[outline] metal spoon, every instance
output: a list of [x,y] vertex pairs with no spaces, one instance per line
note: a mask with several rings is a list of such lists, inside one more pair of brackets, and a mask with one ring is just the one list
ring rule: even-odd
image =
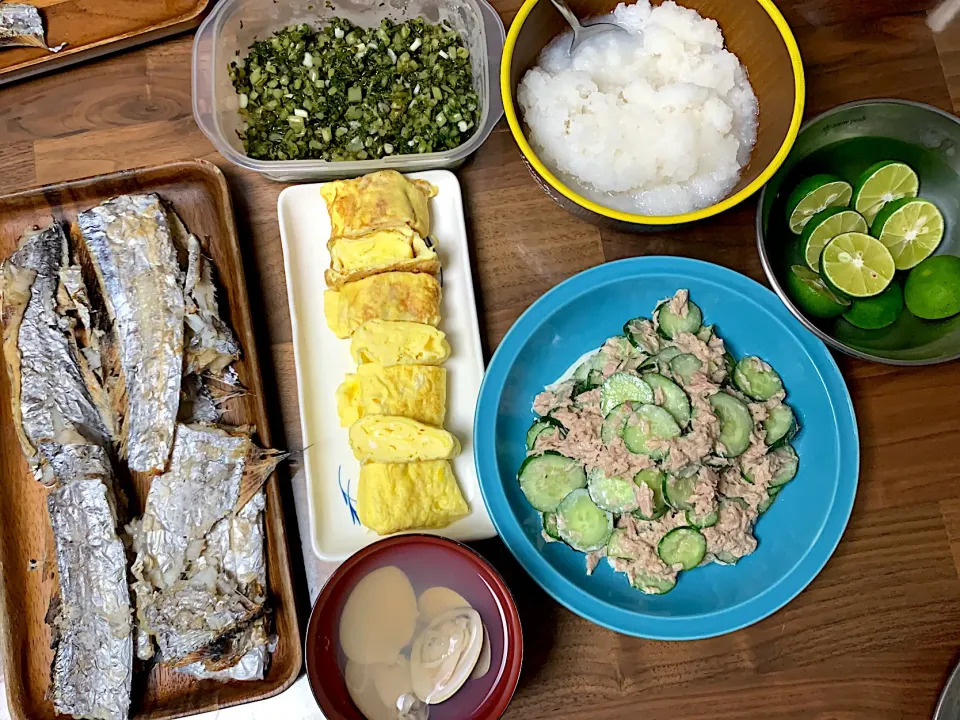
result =
[[602,33],[614,30],[624,32],[628,32],[618,25],[610,22],[595,22],[588,25],[582,25],[564,0],[551,0],[551,2],[573,29],[574,36],[570,50],[571,55],[581,44]]

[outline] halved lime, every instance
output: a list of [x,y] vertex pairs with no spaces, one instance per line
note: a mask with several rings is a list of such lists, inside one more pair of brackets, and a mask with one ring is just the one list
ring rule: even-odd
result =
[[808,315],[819,318],[833,318],[845,312],[851,305],[850,301],[835,294],[828,288],[821,277],[803,265],[795,264],[789,267],[785,280],[787,292],[796,304]]
[[796,234],[800,234],[807,223],[813,216],[829,207],[845,207],[849,205],[852,194],[852,186],[835,175],[819,174],[806,179],[795,188],[788,198],[786,207],[789,229]]
[[844,318],[858,328],[869,330],[884,328],[894,323],[902,314],[904,307],[904,296],[902,288],[898,282],[892,282],[885,290],[876,296],[854,300],[850,309],[844,313]]
[[919,189],[919,180],[914,170],[904,163],[893,161],[881,161],[871,166],[860,175],[853,193],[852,206],[865,217],[868,223],[872,224],[877,214],[886,203],[905,197],[916,197]]
[[849,232],[838,236],[828,243],[821,256],[821,275],[832,289],[854,298],[868,297],[879,294],[889,285],[895,275],[895,264],[889,251],[879,240],[863,233]]
[[879,239],[890,251],[894,259],[897,270],[906,270],[912,268],[933,253],[942,241],[944,234],[944,219],[938,208],[931,202],[918,198],[902,198],[886,204],[877,215],[872,225],[871,234]]
[[857,232],[866,233],[868,229],[866,221],[860,214],[847,208],[835,207],[830,207],[814,215],[804,227],[801,239],[805,262],[812,271],[819,272],[819,261],[822,250],[830,240],[839,235],[848,232]]

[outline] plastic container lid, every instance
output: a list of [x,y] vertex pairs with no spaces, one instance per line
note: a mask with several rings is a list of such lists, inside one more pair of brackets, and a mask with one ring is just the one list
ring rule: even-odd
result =
[[[330,3],[320,0],[223,0],[210,13],[196,34],[193,52],[193,112],[197,124],[222,155],[238,166],[256,171],[277,181],[321,180],[361,175],[381,169],[394,169],[408,172],[457,167],[485,141],[504,113],[498,89],[498,77],[505,36],[504,26],[497,12],[484,0],[388,0],[384,3],[361,5],[345,0]],[[393,156],[376,160],[333,162],[318,160],[271,161],[254,159],[246,155],[237,132],[240,128],[239,101],[228,74],[229,63],[245,54],[253,41],[291,24],[307,23],[316,26],[335,16],[344,17],[361,26],[375,26],[383,17],[400,22],[417,16],[434,23],[446,20],[463,35],[471,55],[475,88],[482,103],[482,114],[475,133],[459,147],[441,152]]]

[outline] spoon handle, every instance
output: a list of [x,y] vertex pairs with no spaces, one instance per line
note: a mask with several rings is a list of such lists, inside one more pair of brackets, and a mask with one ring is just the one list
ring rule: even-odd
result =
[[581,26],[577,18],[567,4],[565,0],[549,0],[573,28],[575,36],[581,31]]

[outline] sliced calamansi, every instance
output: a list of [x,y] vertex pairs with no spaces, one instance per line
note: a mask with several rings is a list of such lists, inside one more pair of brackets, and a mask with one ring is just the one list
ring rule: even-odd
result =
[[903,198],[886,204],[877,215],[872,225],[871,234],[878,238],[890,251],[894,259],[897,270],[906,270],[912,268],[931,255],[941,243],[944,235],[944,219],[938,208],[927,200],[916,198]]
[[818,272],[820,255],[828,242],[838,235],[848,232],[857,232],[866,233],[868,229],[866,221],[858,212],[842,207],[830,207],[814,215],[804,227],[801,239],[805,262],[811,270]]
[[805,226],[813,216],[829,207],[846,207],[850,202],[852,191],[850,184],[833,175],[825,174],[819,174],[806,179],[799,184],[788,197],[786,209],[789,228],[794,234],[800,234]]
[[906,197],[916,197],[919,189],[919,181],[916,172],[905,163],[893,161],[881,161],[871,166],[860,175],[853,192],[852,207],[865,217],[868,223],[872,224],[876,216],[886,203]]
[[863,233],[851,232],[840,235],[829,242],[821,255],[821,275],[831,288],[853,298],[871,297],[880,293],[888,286],[894,277],[895,267],[893,258],[889,251],[879,240]]

